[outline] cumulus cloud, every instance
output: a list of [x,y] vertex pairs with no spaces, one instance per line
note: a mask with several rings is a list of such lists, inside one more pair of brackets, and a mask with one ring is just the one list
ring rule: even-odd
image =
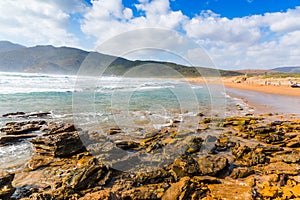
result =
[[[46,44],[76,46],[94,41],[94,47],[87,47],[94,50],[108,40],[130,31],[146,28],[159,28],[176,31],[180,33],[171,37],[158,31],[143,31],[138,35],[123,35],[123,41],[113,40],[118,41],[99,50],[118,55],[126,49],[131,49],[141,47],[151,47],[155,43],[159,42],[159,48],[170,51],[179,46],[185,46],[178,51],[186,51],[184,55],[193,60],[200,60],[202,53],[196,49],[203,47],[208,53],[214,62],[221,68],[233,69],[238,68],[268,68],[287,65],[299,65],[300,61],[300,11],[300,7],[284,11],[241,17],[230,19],[208,10],[199,12],[196,16],[187,16],[179,10],[172,10],[169,0],[140,0],[132,7],[123,6],[122,0],[92,0],[89,6],[82,0],[72,0],[68,1],[54,0],[43,1],[37,0],[0,0],[0,40],[9,40],[27,45]],[[188,50],[186,41],[191,39],[197,43],[198,47],[192,46]],[[129,57],[134,59],[145,58],[142,52],[134,54],[137,56]],[[80,26],[81,30],[73,30]],[[73,27],[75,22],[78,27]],[[152,58],[150,54],[146,55]],[[205,64],[210,62],[201,62]],[[89,37],[88,41],[84,40]]]
[[69,2],[57,0],[42,1],[36,0],[2,0],[0,3],[0,39],[4,39],[22,43],[27,45],[36,44],[71,45],[76,45],[77,39],[73,34],[68,32],[67,28],[69,25],[71,13],[82,12],[84,8],[83,2],[75,0]]
[[270,68],[278,66],[295,65],[299,65],[300,61],[300,56],[296,56],[300,49],[298,45],[300,41],[300,6],[294,9],[290,9],[285,12],[267,13],[263,15],[255,15],[238,18],[229,19],[216,14],[210,11],[203,12],[187,21],[184,27],[187,36],[195,39],[201,45],[206,48],[217,65],[223,67],[231,69],[238,68]]
[[106,40],[118,35],[127,31],[135,30],[141,28],[163,28],[167,29],[176,30],[180,27],[180,25],[187,17],[183,15],[181,11],[172,11],[168,0],[151,0],[153,1],[140,0],[138,4],[134,4],[139,13],[140,12],[144,13],[144,15],[136,16],[134,17],[130,8],[124,7],[121,0],[113,0],[109,1],[105,0],[95,0],[91,2],[93,5],[87,13],[85,14],[83,22],[81,27],[84,33],[88,34],[97,38],[97,45],[101,44]]

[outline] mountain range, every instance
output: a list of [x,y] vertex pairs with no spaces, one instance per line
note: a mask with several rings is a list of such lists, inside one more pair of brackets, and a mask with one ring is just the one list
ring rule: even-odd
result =
[[[95,73],[106,75],[121,76],[125,74],[129,76],[190,76],[201,76],[199,75],[214,76],[218,75],[225,76],[243,75],[244,73],[236,71],[218,70],[210,68],[185,66],[170,62],[152,61],[143,61],[139,60],[133,61],[122,58],[95,52],[91,52],[69,47],[56,47],[49,45],[36,46],[32,47],[27,47],[7,41],[0,41],[0,71],[9,72],[28,72],[33,73],[56,74],[75,75],[78,73],[87,75]],[[275,68],[279,71],[285,70],[289,73],[292,68]],[[294,69],[295,73],[300,71],[300,67]]]
[[280,67],[272,69],[274,71],[282,72],[287,73],[298,73],[299,75],[300,71],[300,66],[295,66],[291,67]]
[[60,74],[73,75],[77,74],[81,67],[84,66],[84,71],[81,71],[81,74],[90,74],[100,69],[101,73],[105,75],[113,75],[118,76],[126,74],[130,74],[127,76],[199,76],[200,74],[211,75],[215,75],[219,73],[224,76],[229,75],[239,75],[239,72],[219,70],[209,68],[185,66],[169,62],[151,61],[141,61],[139,60],[133,61],[118,57],[103,54],[96,52],[90,52],[79,49],[67,47],[56,47],[49,45],[27,47],[7,41],[0,41],[0,71],[9,72],[28,72],[33,73]]

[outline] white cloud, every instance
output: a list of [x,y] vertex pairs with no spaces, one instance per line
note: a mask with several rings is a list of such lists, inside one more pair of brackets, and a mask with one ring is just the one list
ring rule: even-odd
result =
[[199,15],[189,20],[184,26],[187,36],[195,39],[201,45],[206,48],[215,62],[218,66],[232,69],[237,68],[270,68],[278,66],[291,65],[300,65],[300,56],[295,56],[300,50],[299,41],[300,43],[300,6],[294,9],[290,9],[285,12],[267,13],[263,15],[256,15],[239,18],[229,19],[225,17],[221,17],[211,11],[203,12]]
[[41,44],[66,45],[75,45],[77,41],[76,37],[67,31],[70,20],[70,15],[67,13],[74,13],[79,11],[83,11],[84,7],[82,2],[74,0],[72,2],[68,2],[57,0],[44,1],[34,0],[2,0],[0,3],[0,39],[13,40],[11,41],[19,42],[26,45]]
[[[99,45],[108,39],[112,38],[120,34],[128,31],[135,30],[141,28],[162,28],[174,30],[178,29],[180,25],[187,17],[183,15],[181,11],[173,11],[170,9],[169,0],[153,0],[151,1],[141,0],[135,6],[138,11],[144,13],[144,15],[136,17],[133,17],[131,9],[124,7],[121,0],[98,0],[96,1],[92,1],[93,6],[91,7],[89,11],[85,14],[83,22],[81,27],[84,33],[93,36],[97,38],[96,44]],[[135,42],[138,42],[137,38]]]
[[[94,40],[95,48],[107,40],[129,31],[145,28],[161,28],[167,30],[179,31],[183,36],[170,37],[157,31],[142,31],[141,35],[128,35],[116,44],[106,46],[106,52],[115,53],[124,52],[124,48],[149,47],[154,43],[159,43],[159,48],[170,50],[178,47],[181,43],[185,43],[180,51],[186,50],[185,55],[197,60],[197,51],[194,46],[187,50],[185,40],[193,39],[199,45],[205,48],[216,64],[222,68],[268,68],[285,65],[299,65],[300,39],[300,7],[281,12],[268,13],[230,19],[209,11],[199,11],[198,15],[191,17],[186,16],[179,10],[175,11],[171,9],[169,0],[139,0],[135,7],[126,7],[122,4],[122,0],[93,0],[91,6],[87,6],[83,0],[72,0],[68,1],[54,0],[43,1],[37,0],[0,0],[0,40],[9,40],[26,45],[45,44],[75,46],[84,45]],[[81,30],[75,30],[73,20],[80,25]],[[135,59],[139,55],[144,58],[142,54],[137,53]],[[84,37],[90,37],[87,42]]]

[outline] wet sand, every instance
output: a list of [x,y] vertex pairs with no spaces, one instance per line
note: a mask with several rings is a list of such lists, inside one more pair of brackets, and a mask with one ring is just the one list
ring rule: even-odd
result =
[[[287,79],[281,81],[283,85],[263,85],[264,80],[257,78],[255,80],[255,84],[253,80],[248,82],[236,83],[233,78],[227,78],[211,80],[209,79],[204,80],[200,78],[192,78],[186,80],[190,82],[195,82],[203,84],[209,83],[216,84],[223,84],[226,92],[229,96],[241,99],[246,103],[251,106],[255,108],[256,113],[276,112],[283,114],[293,114],[300,115],[300,88],[293,88],[287,85]],[[272,82],[275,83],[275,81]]]

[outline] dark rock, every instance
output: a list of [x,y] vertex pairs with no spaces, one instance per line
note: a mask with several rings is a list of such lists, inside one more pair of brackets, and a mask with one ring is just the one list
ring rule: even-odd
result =
[[76,131],[76,129],[74,125],[69,123],[50,123],[48,126],[48,133],[43,135],[50,135],[66,132],[71,132]]
[[177,158],[168,168],[176,180],[178,180],[183,177],[187,176],[191,176],[195,175],[199,173],[199,169],[197,161],[190,156],[182,156],[181,158]]
[[9,197],[11,197],[15,190],[16,189],[12,186],[12,182],[14,178],[14,174],[5,173],[1,173],[0,176],[0,199],[6,200],[7,199],[12,199]]
[[76,191],[78,191],[93,187],[94,186],[101,186],[106,184],[110,177],[111,173],[111,172],[108,167],[102,164],[98,164],[95,160],[92,160],[86,167],[77,169],[75,170],[66,177],[63,181],[63,185],[70,187]]
[[2,115],[2,117],[9,117],[7,118],[22,116],[26,114],[23,112],[15,112],[13,113],[7,113]]
[[140,147],[139,143],[132,141],[119,141],[115,143],[118,148],[125,150],[138,150]]
[[113,135],[118,134],[123,132],[122,129],[118,128],[113,128],[109,129],[106,133],[108,135]]
[[6,127],[0,129],[1,132],[3,132],[8,135],[15,135],[26,134],[35,131],[39,130],[46,122],[44,121],[29,121],[25,122],[11,122],[6,124]]
[[32,138],[36,137],[38,135],[34,134],[23,134],[19,135],[11,135],[1,136],[0,139],[0,146],[3,145],[10,145],[8,144],[19,142],[25,139]]
[[199,174],[202,175],[219,176],[222,171],[226,169],[228,165],[228,161],[227,158],[222,157],[213,155],[215,156],[206,156],[201,158],[197,160],[199,168]]
[[31,141],[35,149],[35,152],[41,155],[47,155],[57,157],[68,157],[77,153],[81,152],[86,151],[86,149],[83,144],[77,132],[63,132],[65,133],[61,133],[52,135],[41,136],[33,139]]

